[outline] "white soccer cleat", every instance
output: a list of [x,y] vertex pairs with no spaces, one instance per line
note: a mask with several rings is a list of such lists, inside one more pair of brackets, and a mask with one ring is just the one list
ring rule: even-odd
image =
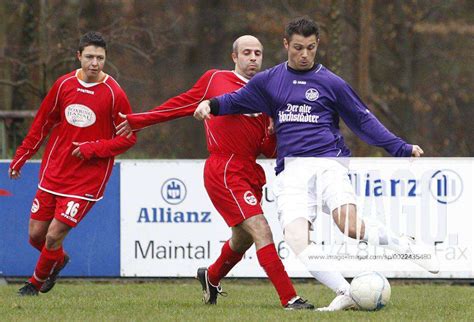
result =
[[331,303],[327,307],[317,308],[316,311],[325,312],[341,311],[342,310],[353,309],[357,308],[356,304],[350,295],[342,294],[340,294],[335,297]]
[[433,274],[437,274],[440,268],[440,264],[435,252],[433,248],[426,245],[416,243],[414,238],[407,236],[403,236],[400,238],[403,244],[400,248],[400,253],[407,254],[409,259],[414,263]]

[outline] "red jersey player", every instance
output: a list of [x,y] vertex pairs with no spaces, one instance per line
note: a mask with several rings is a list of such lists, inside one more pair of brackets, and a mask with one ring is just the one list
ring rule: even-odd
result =
[[[218,259],[208,268],[199,268],[197,276],[203,286],[204,300],[205,304],[217,304],[217,295],[221,292],[220,281],[242,258],[245,252],[255,242],[259,262],[278,292],[281,303],[286,309],[313,309],[313,305],[298,297],[294,288],[275,249],[272,234],[260,204],[265,177],[263,169],[255,161],[260,152],[271,158],[275,153],[275,138],[267,132],[271,121],[265,114],[237,115],[213,118],[204,123],[210,157],[206,161],[204,172],[205,187],[212,202],[232,230],[232,237],[224,245]],[[127,115],[125,121],[119,125],[117,134],[125,136],[130,135],[133,130],[138,130],[151,125],[184,116],[192,116],[195,109],[201,101],[226,93],[240,89],[261,67],[263,49],[258,39],[252,36],[243,36],[234,41],[232,57],[235,64],[235,71],[217,70],[208,70],[190,90],[169,100],[148,112]]]
[[135,134],[127,138],[115,135],[115,127],[118,113],[131,113],[131,109],[127,96],[114,79],[102,71],[106,57],[106,43],[101,34],[96,32],[89,32],[81,37],[77,56],[82,68],[58,78],[42,103],[26,137],[16,152],[9,169],[10,178],[17,179],[20,175],[20,170],[24,163],[35,154],[49,133],[50,138],[46,147],[40,170],[38,189],[32,205],[29,227],[30,244],[41,252],[33,275],[18,292],[20,296],[38,295],[38,291],[45,293],[51,290],[61,269],[68,263],[69,257],[63,250],[62,243],[68,232],[80,222],[95,203],[102,198],[106,184],[111,173],[115,156],[128,150],[136,141]]

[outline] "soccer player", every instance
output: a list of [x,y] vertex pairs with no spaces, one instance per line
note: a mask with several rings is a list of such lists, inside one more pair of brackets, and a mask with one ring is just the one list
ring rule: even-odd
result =
[[[309,230],[316,217],[317,206],[326,206],[330,209],[333,219],[341,231],[350,237],[370,241],[377,239],[391,249],[401,253],[413,252],[414,244],[409,238],[396,235],[381,225],[369,225],[357,217],[354,192],[349,180],[347,169],[338,162],[320,157],[347,157],[351,155],[339,130],[339,116],[343,119],[352,131],[369,144],[385,148],[391,155],[399,157],[420,156],[424,153],[420,146],[408,144],[388,131],[368,109],[349,85],[342,79],[314,60],[319,43],[319,29],[316,23],[307,18],[297,18],[286,26],[284,45],[288,53],[288,61],[258,74],[240,90],[201,102],[195,112],[195,117],[200,120],[209,118],[210,114],[217,115],[263,112],[274,118],[277,140],[277,175],[274,188],[280,221],[286,241],[313,276],[336,292],[337,296],[325,310],[333,311],[348,308],[355,305],[349,295],[349,285],[340,272],[326,272],[318,270],[317,263],[311,262],[315,250],[309,239]],[[434,273],[438,271],[437,260],[414,262]]]
[[[256,161],[257,156],[261,153],[271,158],[275,153],[275,137],[267,132],[270,125],[269,117],[261,113],[211,118],[204,123],[210,157],[205,161],[204,178],[205,187],[213,204],[232,231],[232,237],[223,245],[220,257],[208,268],[200,268],[196,274],[203,287],[204,303],[209,304],[216,304],[218,294],[223,293],[219,282],[242,258],[245,252],[255,243],[258,260],[275,288],[285,309],[311,309],[315,307],[298,296],[277,253],[270,228],[264,216],[260,203],[262,196],[262,188],[266,181],[264,171]],[[127,115],[125,121],[118,126],[117,134],[126,136],[136,130],[161,122],[186,116],[191,116],[199,103],[204,100],[239,89],[260,70],[263,56],[263,47],[258,39],[249,35],[239,37],[233,44],[232,57],[235,67],[234,71],[213,69],[205,72],[190,90],[168,100],[161,105],[147,112]]]
[[59,272],[67,265],[69,258],[63,249],[63,242],[70,230],[78,225],[95,203],[102,198],[106,184],[111,174],[115,156],[126,151],[136,142],[136,136],[132,135],[128,138],[115,135],[118,113],[131,113],[131,108],[126,94],[112,77],[103,72],[107,49],[106,42],[99,32],[89,32],[81,36],[77,55],[81,68],[62,76],[56,81],[43,101],[28,133],[21,145],[17,150],[9,169],[9,178],[16,179],[20,177],[20,171],[25,162],[36,153],[47,136],[50,135],[41,164],[38,189],[32,205],[29,226],[29,234],[30,244],[41,252],[33,275],[17,293],[21,296],[33,296],[50,291],[54,286]]

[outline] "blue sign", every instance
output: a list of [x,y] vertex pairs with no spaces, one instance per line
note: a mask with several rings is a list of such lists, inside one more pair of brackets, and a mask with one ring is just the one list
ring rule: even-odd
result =
[[[111,176],[105,191],[104,198],[95,204],[91,210],[75,229],[74,227],[64,241],[64,248],[71,257],[71,261],[61,274],[63,276],[92,277],[115,277],[120,275],[120,165],[115,165]],[[37,188],[40,164],[36,162],[28,162],[22,169],[21,179],[11,181],[8,177],[9,163],[0,162],[0,271],[5,276],[31,276],[40,253],[29,244],[28,225],[31,207]]]

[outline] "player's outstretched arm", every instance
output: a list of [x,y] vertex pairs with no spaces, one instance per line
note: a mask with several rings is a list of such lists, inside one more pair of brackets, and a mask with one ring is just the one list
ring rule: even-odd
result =
[[131,131],[137,131],[156,124],[183,117],[192,116],[198,105],[198,104],[209,97],[209,89],[212,85],[213,80],[216,80],[215,75],[221,71],[213,69],[204,73],[194,85],[192,88],[187,91],[169,99],[163,103],[146,112],[119,115],[119,120],[122,121],[117,127],[116,135],[130,138]]
[[194,116],[196,119],[201,121],[206,119],[210,119],[210,113],[211,109],[210,106],[210,102],[209,100],[205,100],[199,104],[194,113]]

